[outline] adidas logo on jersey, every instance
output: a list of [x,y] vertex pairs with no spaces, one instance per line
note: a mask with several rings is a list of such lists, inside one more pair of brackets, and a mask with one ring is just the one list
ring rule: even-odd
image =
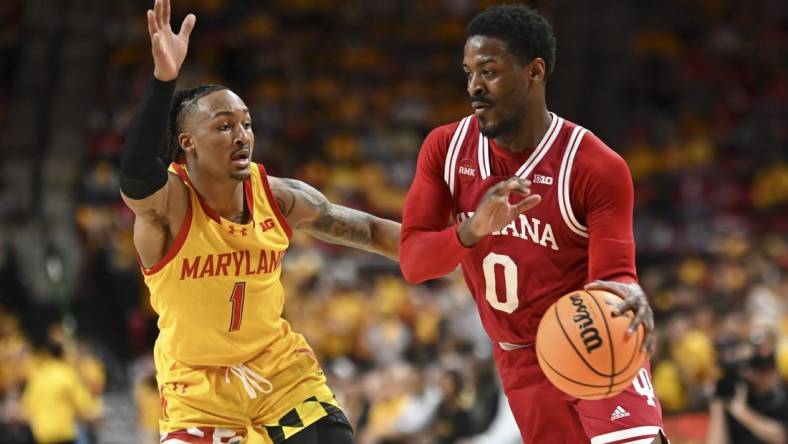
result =
[[553,183],[553,179],[552,177],[535,174],[533,179],[533,183],[538,184],[552,185]]
[[630,413],[625,410],[620,406],[617,406],[611,415],[610,420],[613,421],[626,417],[630,416]]

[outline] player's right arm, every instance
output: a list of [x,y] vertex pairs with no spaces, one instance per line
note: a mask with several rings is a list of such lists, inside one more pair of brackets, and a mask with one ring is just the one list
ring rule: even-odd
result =
[[[473,215],[460,223],[447,226],[452,210],[452,195],[443,179],[445,162],[449,139],[452,133],[449,127],[445,126],[432,131],[425,140],[420,151],[415,176],[404,205],[400,250],[401,271],[408,283],[417,283],[443,276],[455,270],[464,256],[480,240],[505,226],[521,213],[537,205],[542,198],[537,195],[531,195],[530,183],[517,178],[508,179],[491,187],[482,198]],[[514,205],[508,201],[512,193],[523,195],[524,199]]]
[[154,62],[154,75],[133,118],[128,131],[121,158],[121,194],[124,201],[135,214],[134,242],[144,267],[151,267],[163,257],[178,229],[188,207],[187,196],[184,186],[176,177],[167,173],[166,167],[158,156],[162,143],[165,139],[168,112],[175,85],[175,80],[186,56],[189,36],[196,20],[195,15],[189,14],[184,21],[178,34],[174,33],[169,25],[170,15],[170,0],[155,0],[154,9],[147,11],[147,21]]
[[400,242],[400,265],[404,278],[410,283],[417,283],[440,277],[454,270],[468,250],[459,241],[454,223],[448,227],[452,200],[449,189],[443,180],[443,174],[441,166],[445,161],[451,130],[447,127],[441,127],[432,131],[425,139],[420,150],[414,179],[408,192],[404,206]]

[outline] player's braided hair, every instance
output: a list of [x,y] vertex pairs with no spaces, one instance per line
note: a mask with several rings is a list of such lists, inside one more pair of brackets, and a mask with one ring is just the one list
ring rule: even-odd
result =
[[196,102],[201,98],[213,92],[223,90],[229,89],[222,85],[207,84],[198,86],[193,88],[179,91],[174,96],[170,110],[167,135],[168,139],[168,160],[177,163],[184,153],[178,140],[178,136],[182,131],[184,119],[189,115],[195,111]]
[[521,4],[505,4],[488,8],[474,17],[468,25],[466,31],[466,38],[479,35],[500,39],[506,43],[508,51],[521,61],[527,63],[537,57],[542,58],[545,62],[546,75],[552,74],[556,60],[556,41],[550,23],[534,9]]

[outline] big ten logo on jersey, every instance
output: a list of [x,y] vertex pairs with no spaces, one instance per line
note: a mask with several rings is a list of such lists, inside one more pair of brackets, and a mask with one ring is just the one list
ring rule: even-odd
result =
[[269,218],[261,222],[256,222],[255,225],[261,232],[265,232],[275,227],[275,224],[273,218]]
[[553,183],[553,177],[536,174],[534,174],[533,179],[533,183],[536,184],[552,185]]
[[458,164],[458,168],[457,172],[460,179],[465,181],[475,179],[477,172],[477,168],[476,164],[473,160],[469,159],[462,159]]

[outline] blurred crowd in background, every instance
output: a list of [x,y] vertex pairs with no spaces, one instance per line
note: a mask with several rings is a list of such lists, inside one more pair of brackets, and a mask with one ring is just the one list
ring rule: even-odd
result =
[[[534,1],[553,22],[558,41],[557,71],[547,84],[550,109],[593,130],[628,161],[636,188],[635,228],[640,280],[654,308],[659,346],[652,360],[653,382],[668,419],[698,411],[702,422],[711,398],[725,396],[722,383],[777,373],[788,382],[788,95],[788,7],[781,1],[688,0],[629,2]],[[466,22],[489,1],[439,0],[405,2],[302,0],[296,1],[176,0],[173,21],[192,11],[198,18],[179,87],[221,82],[240,94],[251,111],[256,139],[254,160],[264,163],[271,174],[302,179],[324,192],[332,201],[398,220],[422,139],[431,128],[470,114],[460,62]],[[4,434],[24,434],[26,422],[37,432],[35,381],[48,371],[67,373],[78,396],[73,411],[82,419],[81,440],[107,428],[109,412],[100,399],[120,392],[133,402],[139,439],[118,442],[156,442],[159,403],[150,359],[157,328],[130,239],[133,215],[119,199],[118,162],[124,132],[153,70],[142,2],[120,1],[104,3],[99,32],[100,61],[88,94],[72,110],[85,122],[86,144],[70,148],[81,151],[77,185],[70,192],[78,253],[47,247],[41,267],[31,271],[20,258],[19,244],[0,236],[0,240],[0,363],[0,421]],[[518,442],[499,390],[489,344],[460,274],[416,286],[405,285],[394,262],[296,236],[285,259],[283,279],[287,294],[286,317],[311,342],[362,443]],[[13,121],[14,63],[25,46],[25,1],[13,0],[0,5],[0,120]],[[683,430],[677,422],[673,442],[703,442],[704,430]],[[30,275],[49,282],[48,297],[31,298]],[[33,212],[0,215],[4,225],[42,216]]]

